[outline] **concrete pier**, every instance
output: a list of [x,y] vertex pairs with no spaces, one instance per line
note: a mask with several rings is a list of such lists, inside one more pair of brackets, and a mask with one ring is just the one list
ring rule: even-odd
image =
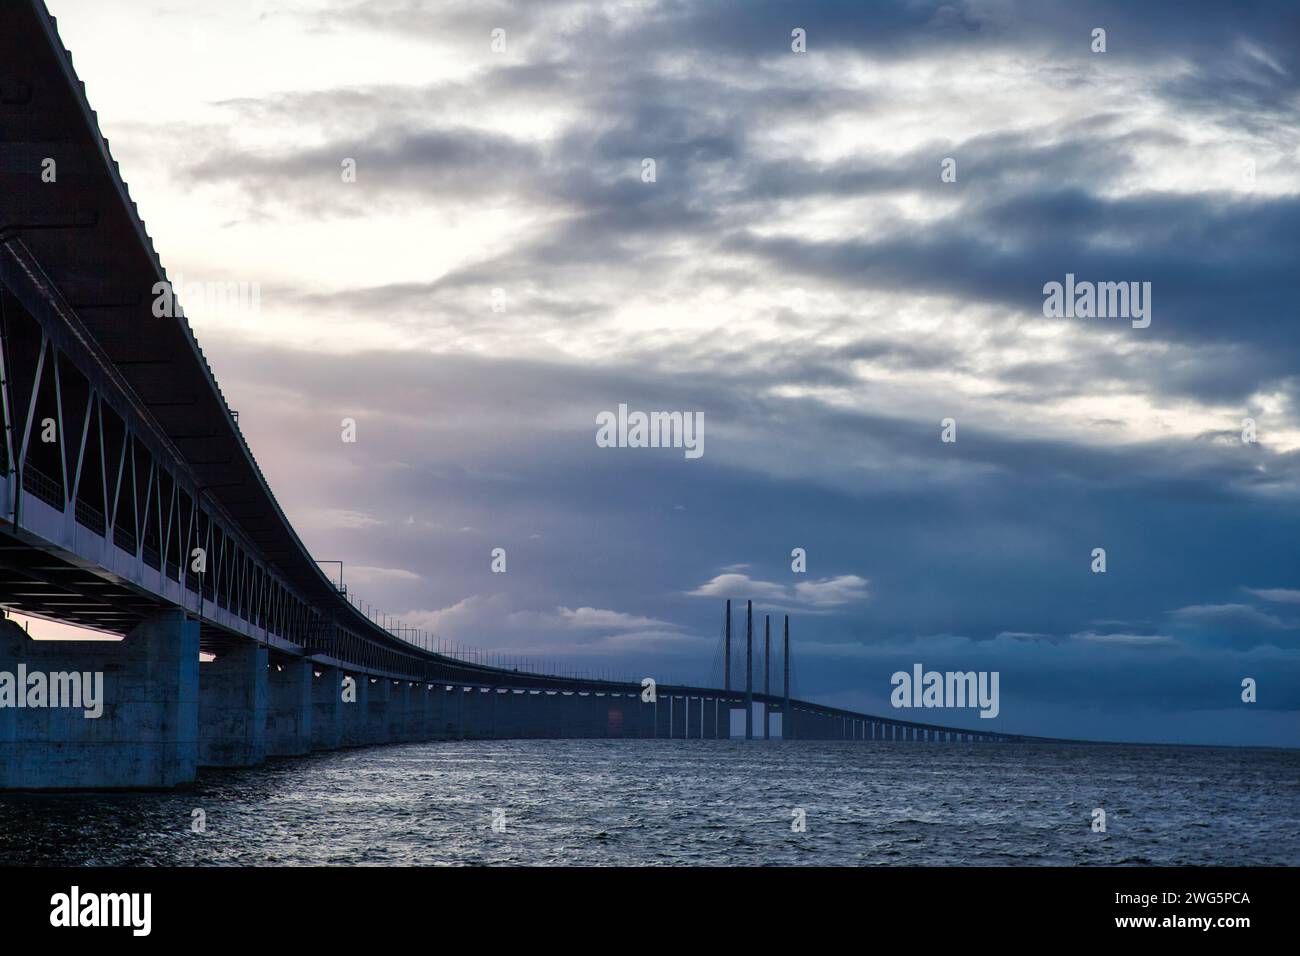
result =
[[403,739],[408,742],[424,741],[429,739],[427,727],[427,714],[429,702],[429,694],[426,684],[422,682],[408,682],[406,693],[406,717],[403,735]]
[[372,745],[389,741],[388,713],[392,687],[392,681],[387,679],[363,678],[364,683],[368,685],[367,699],[361,736],[362,744]]
[[342,746],[343,736],[343,709],[341,689],[342,673],[335,667],[317,666],[313,672],[321,674],[311,680],[311,704],[312,710],[311,733],[311,746],[313,750],[330,750]]
[[215,660],[199,665],[199,766],[237,767],[258,765],[267,757],[268,652],[265,647],[247,643],[222,649]]
[[365,746],[369,741],[367,736],[368,706],[371,685],[370,680],[365,674],[349,672],[344,676],[351,679],[354,700],[342,699],[342,745],[346,747]]
[[499,734],[504,738],[519,738],[525,735],[528,723],[523,710],[524,702],[522,698],[527,694],[517,694],[514,689],[509,688],[498,694],[496,719]]
[[314,713],[312,664],[302,658],[274,663],[268,671],[268,693],[266,747],[268,755],[301,755],[312,751],[312,726]]
[[762,700],[754,700],[751,686],[726,693],[662,688],[654,702],[641,701],[639,692],[594,686],[586,690],[447,683],[343,670],[246,641],[218,647],[213,661],[200,663],[198,626],[179,611],[158,613],[120,641],[34,642],[14,625],[0,622],[0,703],[14,694],[14,673],[100,674],[102,717],[87,720],[81,710],[40,705],[0,706],[0,789],[79,789],[171,787],[194,780],[198,768],[256,766],[269,756],[290,756],[334,748],[449,739],[754,739],[756,718],[770,736],[772,715],[780,713],[780,737],[815,740],[941,742],[1004,740],[996,735],[968,734],[797,705],[786,708],[769,691],[766,676]]
[[[44,706],[0,706],[0,785],[7,789],[140,788],[171,787],[194,779],[198,746],[198,625],[178,610],[160,613],[134,628],[123,641],[86,642],[34,641],[11,621],[0,622],[0,670],[15,676],[12,693],[25,692],[29,702],[32,675],[42,673],[54,688],[56,674],[100,675],[100,717],[87,717],[83,707]],[[20,665],[27,675],[28,688],[15,686]],[[57,683],[70,691],[69,680]]]
[[408,719],[412,706],[410,684],[406,681],[386,681],[388,688],[388,698],[385,710],[385,734],[382,739],[387,742],[397,743],[409,741]]
[[429,691],[429,705],[427,715],[427,725],[429,729],[429,739],[438,740],[447,739],[451,736],[448,732],[446,720],[446,702],[447,694],[444,683],[435,682]]

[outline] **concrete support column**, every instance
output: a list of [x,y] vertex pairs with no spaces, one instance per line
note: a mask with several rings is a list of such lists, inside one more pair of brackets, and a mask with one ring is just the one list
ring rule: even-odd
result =
[[427,740],[426,726],[427,720],[426,716],[428,707],[428,694],[426,686],[423,682],[408,683],[407,701],[406,739],[415,742]]
[[536,736],[534,728],[534,702],[536,698],[526,689],[520,689],[517,693],[512,689],[510,696],[510,718],[515,737],[522,739],[528,739]]
[[465,719],[466,709],[465,699],[467,695],[461,684],[451,684],[449,690],[445,690],[444,709],[444,720],[449,729],[450,739],[462,740],[467,738]]
[[523,739],[533,736],[532,706],[533,696],[527,691],[511,689],[507,696],[510,707],[510,719],[511,735]]
[[521,691],[516,688],[509,688],[501,697],[499,714],[499,732],[503,739],[524,739],[530,736],[529,717],[529,708],[530,696],[525,689]]
[[563,719],[566,737],[582,739],[589,736],[588,729],[589,716],[586,707],[586,700],[579,691],[575,691],[567,696],[562,695]]
[[584,738],[589,736],[588,729],[589,716],[586,707],[586,700],[579,692],[575,691],[568,695],[560,694],[557,699],[560,707],[560,720],[564,736],[568,738]]
[[268,699],[266,745],[268,755],[299,755],[308,753],[312,748],[313,688],[312,664],[302,658],[273,664],[268,672]]
[[422,682],[408,682],[406,684],[406,692],[405,725],[403,739],[409,742],[419,742],[427,739],[426,730],[427,694],[426,685]]
[[[8,621],[0,621],[0,670],[11,676],[5,706],[0,708],[0,789],[167,788],[195,780],[197,759],[199,625],[175,610],[160,612],[137,626],[120,642],[66,642],[32,641],[22,628]],[[45,686],[44,706],[35,706],[35,674]],[[57,702],[93,704],[89,707],[49,706]]]
[[519,735],[515,714],[513,688],[495,689],[492,695],[494,699],[493,734],[494,739],[517,739]]
[[473,701],[473,710],[474,720],[473,725],[474,737],[479,740],[491,740],[491,711],[495,703],[490,692],[480,687],[476,687],[469,695],[469,700]]
[[621,714],[622,736],[626,738],[638,738],[641,734],[641,729],[639,721],[640,713],[639,696],[623,694],[619,696]]
[[483,723],[479,700],[481,696],[478,687],[471,687],[467,689],[462,685],[460,696],[461,709],[461,728],[464,739],[479,739],[482,735],[482,727]]
[[605,716],[605,737],[610,738],[619,738],[625,735],[624,731],[622,703],[619,695],[611,692],[600,698]]
[[463,685],[459,685],[457,697],[459,730],[462,739],[477,739],[479,735],[479,728],[478,691],[476,687],[467,688]]
[[313,677],[311,684],[312,713],[311,734],[311,749],[327,750],[335,749],[343,744],[343,710],[341,686],[342,674],[337,668],[320,665],[314,669],[320,673],[320,677]]
[[586,738],[591,736],[589,728],[590,722],[590,713],[587,698],[575,690],[570,696],[563,697],[564,715],[564,721],[566,728],[565,736],[573,738]]
[[496,735],[496,723],[499,695],[495,688],[490,688],[485,691],[480,689],[479,698],[482,707],[483,723],[481,734],[482,739],[494,739]]
[[199,673],[199,766],[233,767],[254,766],[263,762],[267,754],[268,652],[266,647],[246,642],[221,649],[214,661],[201,663]]
[[543,738],[551,736],[551,702],[554,698],[543,689],[535,693],[530,690],[528,695],[529,705],[528,709],[529,719],[529,736],[536,738]]
[[482,736],[486,739],[498,739],[498,731],[499,712],[501,707],[501,695],[497,688],[489,688],[486,692],[480,691],[482,701],[484,709],[484,731]]
[[619,723],[616,707],[616,698],[607,693],[600,696],[596,696],[597,706],[600,714],[601,732],[600,736],[606,738],[613,738],[619,736]]
[[530,702],[529,706],[530,736],[542,738],[551,736],[551,702],[553,698],[543,689],[534,694],[531,689],[528,696]]
[[444,683],[434,682],[427,692],[429,700],[427,715],[428,738],[434,740],[447,739],[450,735],[447,730],[446,711],[445,703],[447,695]]
[[544,707],[544,694],[528,688],[523,694],[519,695],[517,704],[521,729],[521,734],[524,738],[533,739],[543,736]]
[[441,703],[442,717],[446,738],[454,740],[462,739],[463,735],[461,720],[461,692],[458,685],[447,685],[443,684],[441,690],[442,696]]
[[350,673],[344,676],[352,680],[350,699],[343,699],[342,706],[343,745],[351,747],[365,745],[369,742],[367,738],[368,705],[371,686],[367,675],[359,673]]
[[576,714],[580,699],[576,692],[561,692],[557,693],[553,701],[554,719],[559,737],[569,739],[581,736],[581,723]]
[[409,739],[407,735],[407,724],[410,707],[410,687],[407,681],[394,682],[387,679],[388,692],[389,696],[385,716],[386,735],[381,742],[386,743],[404,742]]
[[363,734],[365,743],[373,745],[387,742],[391,739],[388,723],[392,693],[392,684],[389,678],[370,679],[362,678],[369,684]]

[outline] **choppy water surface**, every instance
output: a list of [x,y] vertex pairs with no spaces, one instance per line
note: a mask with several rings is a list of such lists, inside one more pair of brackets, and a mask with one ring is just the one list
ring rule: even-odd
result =
[[[172,793],[0,794],[0,863],[75,865],[437,864],[622,865],[1213,864],[1300,864],[1300,751],[1073,745],[957,745],[862,743],[571,740],[425,743],[342,751],[276,761],[252,770],[204,771],[195,786]],[[1107,833],[1089,829],[1094,806],[1107,810]],[[195,807],[206,811],[206,834],[190,831]],[[806,811],[807,831],[792,832],[793,809]],[[504,810],[506,832],[492,831],[493,810]]]

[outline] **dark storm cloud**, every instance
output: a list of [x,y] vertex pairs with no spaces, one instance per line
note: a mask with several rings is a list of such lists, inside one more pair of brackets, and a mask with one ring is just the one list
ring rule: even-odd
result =
[[[324,213],[363,216],[374,212],[374,193],[365,191],[364,182],[372,179],[384,184],[384,192],[415,192],[431,200],[439,196],[463,194],[470,189],[488,189],[493,182],[506,182],[538,163],[536,152],[508,137],[466,129],[388,130],[383,137],[360,140],[355,137],[301,151],[273,154],[216,149],[184,171],[192,183],[237,180],[256,204],[272,202],[279,196],[300,195],[305,206],[327,191],[333,194],[331,204],[317,206]],[[346,157],[356,161],[361,189],[338,196],[337,184],[341,181],[341,164]]]
[[[797,157],[771,158],[749,144],[753,115],[762,115],[764,97],[728,89],[723,98],[736,112],[718,119],[707,79],[645,78],[633,71],[596,95],[584,93],[593,122],[543,145],[463,127],[386,127],[382,117],[411,108],[408,96],[389,89],[341,96],[334,110],[363,112],[370,129],[308,149],[265,154],[219,149],[185,171],[192,183],[235,181],[259,205],[288,201],[313,215],[365,215],[411,202],[506,196],[553,206],[567,215],[546,234],[439,279],[442,290],[545,279],[549,271],[614,270],[653,273],[687,265],[682,255],[662,251],[677,236],[755,260],[755,267],[796,281],[813,280],[870,291],[942,293],[1031,315],[1041,307],[1043,282],[1076,276],[1151,281],[1158,297],[1151,338],[1217,348],[1156,373],[1150,384],[1159,391],[1237,403],[1264,387],[1296,388],[1289,379],[1300,360],[1289,317],[1300,290],[1294,263],[1300,259],[1300,199],[1248,199],[1222,193],[1099,196],[1098,187],[1132,171],[1131,152],[1157,143],[1191,152],[1191,146],[1166,130],[1125,131],[1113,111],[1022,131],[933,144],[904,156],[815,164]],[[960,209],[924,227],[901,223],[868,236],[816,241],[765,233],[776,204],[793,204],[786,215],[797,224],[802,201],[906,192],[938,199],[936,158],[950,153],[960,156]],[[508,96],[513,85],[557,83],[565,93],[581,85],[571,74],[548,63],[534,72],[516,69],[496,78],[495,96]],[[343,155],[358,159],[360,188],[338,197],[338,164]],[[1133,360],[1111,357],[1080,373],[1089,377],[1126,375]],[[654,152],[662,177],[652,190],[638,180],[640,155]],[[553,300],[546,311],[571,315],[591,313],[591,300],[566,308]],[[1043,369],[1059,385],[1074,376],[1056,365]]]
[[[881,706],[894,668],[1001,668],[1009,730],[1177,737],[1181,715],[1234,708],[1242,675],[1261,679],[1268,718],[1230,716],[1236,739],[1295,743],[1300,664],[1296,622],[1277,596],[1299,594],[1300,451],[1241,443],[1240,417],[1259,414],[1262,430],[1294,431],[1297,403],[1300,201],[1293,190],[1234,191],[1214,175],[1238,135],[1296,147],[1297,14],[1283,5],[955,3],[659,3],[630,28],[603,9],[566,3],[442,5],[385,0],[334,5],[311,19],[317,30],[372,29],[484,53],[465,81],[294,92],[222,104],[238,124],[289,130],[271,144],[229,138],[177,172],[190,187],[226,189],[263,214],[318,224],[462,204],[500,203],[518,211],[520,230],[443,273],[337,286],[283,282],[266,301],[339,324],[378,316],[410,341],[404,353],[357,348],[336,355],[250,346],[214,335],[203,342],[236,405],[265,410],[244,420],[273,483],[298,480],[296,521],[319,553],[346,554],[385,607],[457,639],[516,649],[540,642],[591,662],[607,655],[647,668],[667,657],[698,678],[714,654],[722,585],[796,612],[803,690],[838,702]],[[983,129],[953,104],[931,130],[907,130],[909,91],[855,78],[851,66],[931,71],[993,51],[1034,74],[1053,95],[1098,89],[1114,95],[1025,102],[1024,120]],[[595,414],[618,405],[704,411],[706,456],[595,447]],[[1042,318],[1042,286],[1071,272],[1081,279],[1152,282],[1153,325]],[[630,297],[703,312],[751,296],[739,318],[665,330],[660,316],[603,326]],[[940,327],[890,325],[905,303],[960,313]],[[810,554],[809,583],[834,600],[801,602],[788,555],[796,545]],[[559,105],[568,111],[544,132],[499,118]],[[516,59],[487,60],[487,31],[507,28]],[[1186,412],[1197,424],[1165,438],[1149,421]],[[791,27],[809,30],[808,69],[788,51]],[[339,195],[341,157],[358,159],[358,188]],[[486,312],[486,294],[501,285],[512,293],[508,313]],[[509,574],[489,574],[487,553],[498,545],[510,551]],[[1072,729],[1063,710],[1088,707],[1095,731]],[[940,416],[959,419],[957,445],[937,441]],[[817,51],[842,53],[845,70],[817,72]],[[1183,164],[1154,185],[1149,154]],[[358,419],[357,448],[339,443],[340,417]],[[957,157],[958,182],[939,182],[939,159]],[[1109,31],[1105,57],[1088,53],[1089,32]],[[1047,427],[1073,401],[1079,428]],[[1093,548],[1108,549],[1107,574],[1089,571]],[[504,345],[550,339],[528,359]],[[658,163],[653,187],[639,179],[642,157]],[[1059,326],[1059,343],[1029,337]],[[805,289],[812,305],[784,300]]]
[[[1099,26],[1109,31],[1108,56],[1147,64],[1163,58],[1179,58],[1199,67],[1198,78],[1172,84],[1207,106],[1231,102],[1248,91],[1245,104],[1275,103],[1295,87],[1299,64],[1300,12],[1285,2],[1220,3],[1215,0],[1153,0],[1139,5],[1120,0],[1073,4],[1045,4],[1031,0],[903,0],[865,5],[855,0],[825,0],[816,4],[794,5],[782,0],[716,0],[707,4],[673,0],[649,6],[638,20],[631,9],[612,10],[566,0],[556,2],[449,4],[415,0],[344,0],[310,16],[317,27],[364,27],[409,36],[435,32],[482,40],[496,26],[540,34],[591,52],[667,49],[756,58],[787,53],[791,28],[800,27],[809,33],[810,46],[901,58],[954,48],[999,45],[1067,57],[1087,58],[1091,31]],[[1247,58],[1224,56],[1242,43],[1259,52]],[[1224,79],[1235,79],[1240,88],[1222,89]]]
[[[1044,282],[1061,281],[1067,272],[1088,280],[1150,281],[1156,292],[1151,337],[1163,340],[1212,344],[1225,350],[1200,363],[1153,371],[1152,383],[1167,390],[1215,400],[1240,401],[1263,386],[1277,384],[1292,389],[1300,358],[1300,338],[1294,331],[1295,304],[1300,298],[1300,199],[1246,202],[1215,197],[1191,199],[1163,196],[1110,201],[1074,190],[1009,197],[968,210],[959,224],[948,223],[896,237],[817,242],[736,234],[725,244],[728,250],[756,255],[788,272],[852,286],[908,291],[939,290],[953,296],[1000,304],[1030,315],[1042,308]],[[1000,238],[996,248],[981,241],[992,234]]]

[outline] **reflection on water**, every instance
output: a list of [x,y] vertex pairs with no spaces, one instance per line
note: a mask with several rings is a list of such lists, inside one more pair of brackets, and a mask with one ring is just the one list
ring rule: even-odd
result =
[[[277,759],[251,770],[205,771],[188,790],[155,793],[0,794],[0,863],[81,865],[434,864],[720,865],[1113,864],[1300,864],[1300,751],[1174,747],[629,740],[426,742]],[[1091,832],[1092,810],[1106,809],[1107,833]],[[204,810],[206,833],[191,832],[192,810]],[[796,809],[805,811],[807,832],[791,831]],[[493,831],[493,810],[504,811],[505,832]]]

